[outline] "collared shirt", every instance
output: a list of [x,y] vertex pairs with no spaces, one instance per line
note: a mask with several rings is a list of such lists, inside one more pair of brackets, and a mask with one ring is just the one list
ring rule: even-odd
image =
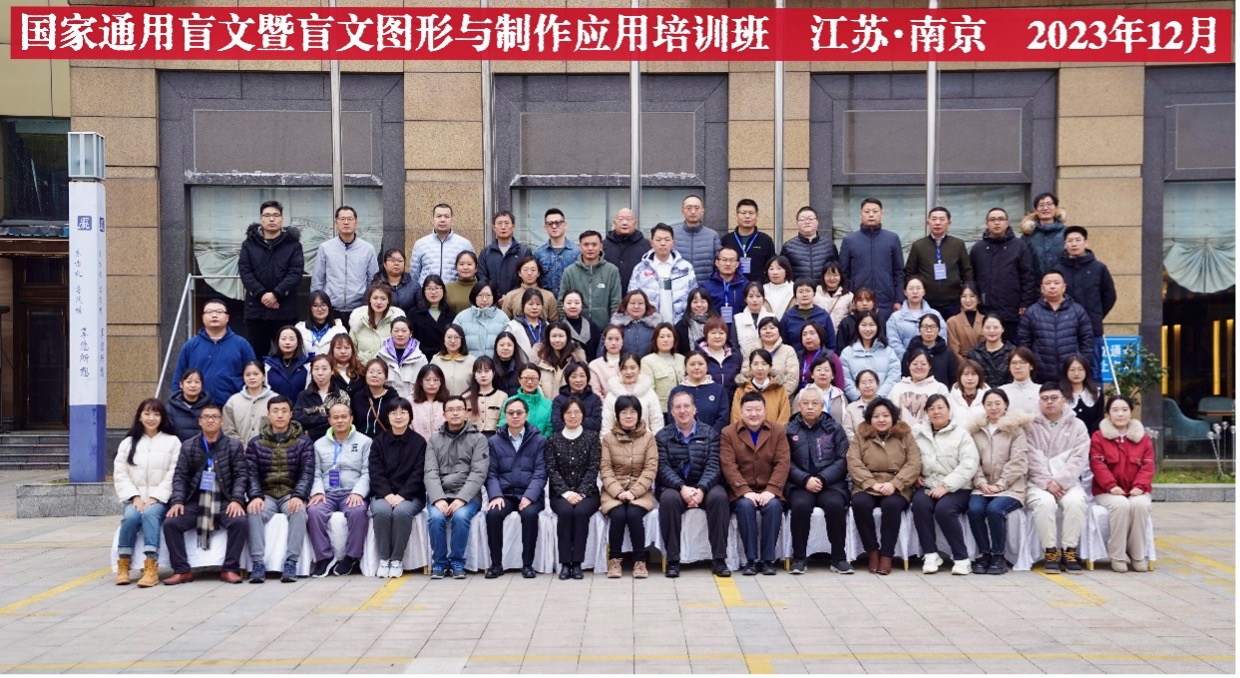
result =
[[694,420],[691,431],[687,434],[685,434],[678,424],[675,426],[677,433],[682,441],[688,444],[697,432],[698,421]]
[[516,437],[511,435],[511,428],[505,428],[505,434],[512,443],[515,451],[519,452],[525,436],[525,429],[523,426],[520,432]]

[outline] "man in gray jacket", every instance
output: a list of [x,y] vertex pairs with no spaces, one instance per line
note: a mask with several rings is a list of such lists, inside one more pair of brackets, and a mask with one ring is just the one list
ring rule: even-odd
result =
[[[426,451],[424,476],[427,495],[428,529],[432,552],[432,579],[442,579],[450,568],[453,579],[465,579],[465,555],[472,520],[480,510],[481,502],[480,492],[486,480],[489,467],[488,440],[473,424],[466,423],[466,403],[460,396],[452,396],[444,404],[445,425],[429,439]],[[451,550],[448,545],[447,532],[449,520],[452,526]]]
[[[1039,415],[1033,420],[1028,437],[1028,484],[1026,494],[1027,506],[1031,510],[1045,554],[1047,574],[1057,574],[1062,570],[1070,574],[1082,574],[1077,549],[1086,517],[1087,505],[1086,487],[1081,481],[1081,475],[1088,467],[1090,441],[1086,426],[1074,414],[1057,381],[1042,384],[1039,394]],[[1059,550],[1057,540],[1056,513],[1061,507],[1063,511],[1062,530],[1063,552]]]
[[678,252],[693,265],[694,271],[699,284],[710,278],[713,272],[715,255],[721,247],[721,240],[717,231],[705,225],[703,219],[705,211],[701,196],[690,194],[682,200],[682,213],[684,221],[675,226],[675,240]]
[[379,270],[376,252],[373,246],[357,236],[358,220],[356,210],[348,206],[340,206],[335,213],[335,226],[338,237],[323,242],[318,248],[312,274],[311,291],[325,291],[330,299],[336,317],[347,323],[351,311],[364,303],[364,293]]

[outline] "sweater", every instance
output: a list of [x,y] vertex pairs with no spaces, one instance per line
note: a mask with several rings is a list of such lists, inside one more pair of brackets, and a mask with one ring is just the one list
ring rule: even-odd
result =
[[[126,437],[119,445],[113,468],[114,487],[121,503],[129,503],[134,496],[167,504],[172,494],[173,477],[181,450],[181,441],[174,435],[158,431],[155,436],[142,435],[136,443],[131,437]],[[129,463],[128,459],[131,448],[134,452],[133,464]]]
[[204,394],[217,403],[226,402],[230,397],[244,389],[244,383],[241,377],[245,363],[256,359],[253,349],[248,341],[228,328],[219,340],[212,339],[204,327],[180,349],[172,382],[178,390],[183,373],[192,367],[202,371]]
[[598,432],[586,429],[577,437],[570,440],[559,430],[547,439],[546,450],[546,469],[552,496],[562,496],[567,492],[575,492],[585,498],[599,495],[599,469],[601,454],[601,441]]
[[371,493],[373,497],[382,499],[389,494],[397,494],[406,500],[421,501],[425,496],[425,469],[426,441],[421,435],[407,429],[403,435],[397,435],[391,432],[383,432],[374,438],[371,445],[368,466]]
[[925,404],[930,395],[935,394],[948,395],[948,388],[931,375],[919,382],[914,382],[911,377],[904,377],[901,381],[894,385],[888,397],[895,404],[901,408],[901,421],[906,421],[914,430],[926,421]]
[[450,309],[457,314],[472,306],[469,298],[472,290],[478,283],[477,277],[467,280],[459,278],[451,282],[445,284],[445,300]]

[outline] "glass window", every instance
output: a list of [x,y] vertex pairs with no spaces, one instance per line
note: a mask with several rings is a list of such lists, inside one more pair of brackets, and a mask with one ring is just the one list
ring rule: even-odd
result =
[[[833,190],[833,235],[837,243],[848,233],[858,229],[860,221],[860,202],[872,196],[883,203],[883,228],[898,233],[906,255],[914,241],[926,235],[925,186],[837,186]],[[939,186],[939,203],[950,211],[952,219],[951,234],[962,239],[970,246],[980,239],[985,229],[985,215],[992,207],[1001,207],[1007,210],[1015,224],[1025,212],[1027,190],[1024,185],[993,185],[951,186]]]
[[[574,243],[581,232],[595,230],[603,234],[612,229],[611,222],[617,210],[630,206],[630,189],[626,187],[579,187],[575,188],[530,188],[512,189],[513,211],[517,220],[516,237],[521,242],[534,247],[546,241],[547,237],[543,225],[543,216],[546,210],[555,207],[564,212],[568,227],[567,238]],[[648,238],[650,228],[660,222],[674,224],[684,220],[679,207],[684,197],[692,193],[702,195],[702,189],[693,187],[653,188],[642,188],[642,205],[641,228]]]
[[0,217],[10,222],[53,221],[68,223],[68,165],[67,135],[70,122],[66,119],[32,119],[2,118],[0,122],[0,141],[3,158],[3,210]]

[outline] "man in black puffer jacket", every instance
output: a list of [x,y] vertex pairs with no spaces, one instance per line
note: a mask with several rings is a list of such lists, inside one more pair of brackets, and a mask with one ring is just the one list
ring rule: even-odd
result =
[[249,466],[248,487],[249,539],[251,558],[251,583],[262,583],[266,576],[264,557],[266,525],[277,512],[285,514],[288,521],[288,538],[285,558],[282,568],[282,581],[287,583],[296,580],[297,566],[306,534],[307,518],[306,504],[310,498],[315,474],[315,457],[313,443],[303,433],[301,424],[293,420],[291,404],[285,396],[275,396],[267,403],[268,417],[260,428],[260,434],[250,441],[246,448],[246,455]]
[[986,314],[998,316],[1004,327],[1004,339],[1015,343],[1021,315],[1037,301],[1038,295],[1031,252],[1024,241],[1016,237],[1010,227],[1006,210],[993,207],[987,214],[986,229],[982,239],[973,245],[969,256],[981,300],[981,308]]
[[1062,360],[1071,354],[1078,353],[1092,361],[1094,338],[1090,317],[1082,305],[1065,295],[1065,284],[1063,275],[1057,271],[1049,271],[1042,276],[1042,299],[1028,309],[1021,319],[1018,334],[1019,344],[1033,351],[1038,361],[1037,372],[1034,378],[1039,384],[1059,381]]
[[618,210],[613,221],[614,230],[607,232],[603,245],[604,259],[618,268],[623,295],[628,293],[632,271],[645,254],[651,250],[651,245],[637,227],[637,223],[632,210],[625,208]]
[[659,522],[667,559],[666,577],[679,577],[682,516],[688,508],[704,508],[707,518],[708,536],[712,551],[713,571],[716,576],[729,577],[731,573],[725,562],[728,530],[731,516],[726,488],[722,485],[719,461],[719,432],[696,419],[697,411],[692,393],[686,390],[672,394],[670,405],[674,425],[662,427],[655,437],[658,450]]
[[850,497],[846,479],[848,442],[843,426],[824,413],[825,396],[816,386],[808,385],[800,393],[798,400],[799,411],[786,427],[791,459],[787,487],[788,502],[791,508],[791,527],[793,546],[792,574],[802,574],[806,572],[807,546],[813,508],[823,509],[831,551],[831,569],[841,574],[852,574],[853,570],[845,553],[846,520]]
[[822,232],[817,213],[810,205],[799,209],[796,215],[796,225],[798,234],[783,244],[781,254],[788,259],[792,267],[790,281],[808,277],[820,285],[823,270],[829,262],[839,262],[839,254],[832,238],[832,230],[829,224]]
[[[220,578],[227,583],[240,583],[240,556],[245,546],[246,536],[245,498],[248,469],[242,443],[222,434],[222,408],[214,403],[208,403],[201,408],[198,420],[203,433],[183,442],[173,477],[173,486],[163,527],[163,535],[174,574],[163,581],[168,586],[192,581],[193,577],[184,538],[186,532],[197,528],[199,548],[209,549],[213,531],[217,526],[223,528],[228,536]],[[202,497],[203,475],[208,471],[214,475],[212,496]],[[210,517],[205,516],[204,502],[210,506]]]
[[1090,317],[1095,341],[1093,370],[1095,379],[1100,381],[1101,341],[1103,334],[1103,321],[1117,303],[1117,294],[1114,282],[1107,266],[1096,258],[1093,252],[1087,248],[1088,231],[1081,226],[1070,226],[1064,229],[1064,251],[1058,264],[1052,269],[1061,273],[1065,281],[1067,294],[1084,307]]
[[260,208],[261,223],[250,223],[241,246],[238,263],[238,272],[245,291],[244,317],[250,341],[256,355],[261,358],[269,353],[276,334],[281,326],[295,324],[298,319],[298,288],[304,273],[304,256],[298,229],[283,229],[283,208],[278,201],[267,201]]

